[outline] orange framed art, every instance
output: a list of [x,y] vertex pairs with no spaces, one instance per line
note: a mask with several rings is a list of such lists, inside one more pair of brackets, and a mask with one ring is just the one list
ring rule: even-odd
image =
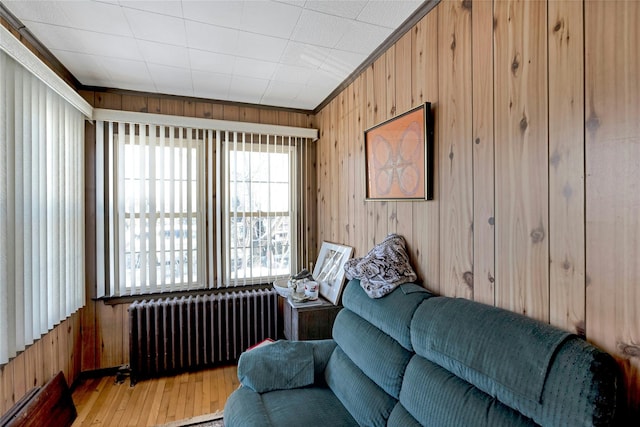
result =
[[366,181],[366,199],[370,201],[381,200],[433,200],[433,123],[431,111],[431,104],[427,102],[387,121],[381,123],[365,131]]

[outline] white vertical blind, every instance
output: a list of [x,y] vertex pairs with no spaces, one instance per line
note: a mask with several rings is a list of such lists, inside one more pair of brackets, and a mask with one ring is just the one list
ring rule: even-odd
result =
[[0,325],[0,364],[5,363],[84,304],[84,115],[3,51],[0,51]]

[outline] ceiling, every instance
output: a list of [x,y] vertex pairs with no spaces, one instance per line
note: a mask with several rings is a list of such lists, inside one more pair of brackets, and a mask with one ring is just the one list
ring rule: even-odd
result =
[[313,110],[326,98],[420,7],[422,0],[318,1],[314,0],[206,1],[126,1],[122,0],[84,1],[2,1],[6,8],[85,86],[113,88],[309,110]]

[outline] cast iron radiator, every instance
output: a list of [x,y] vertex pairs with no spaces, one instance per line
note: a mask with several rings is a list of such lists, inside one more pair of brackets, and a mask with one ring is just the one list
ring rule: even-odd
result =
[[278,323],[277,293],[272,289],[258,289],[205,295],[137,301],[131,304],[129,310],[131,383],[135,384],[140,379],[155,377],[227,363],[235,362],[243,351],[267,338],[277,339]]

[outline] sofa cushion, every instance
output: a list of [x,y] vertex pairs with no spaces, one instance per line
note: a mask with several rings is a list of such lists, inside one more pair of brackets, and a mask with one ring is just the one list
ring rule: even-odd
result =
[[240,387],[233,392],[228,398],[225,404],[224,411],[224,423],[225,427],[230,427],[271,426],[271,423],[264,405],[262,401],[261,395],[246,387]]
[[386,421],[397,401],[377,385],[358,368],[345,354],[340,347],[336,347],[325,370],[325,378],[328,385],[339,400],[359,425],[373,427],[386,425]]
[[515,393],[539,402],[551,360],[557,348],[570,334],[564,331],[512,312],[461,298],[438,297],[424,303],[417,309],[412,326],[412,341],[416,352],[434,361],[459,364],[471,370],[482,374]]
[[342,297],[344,307],[352,311],[398,341],[405,348],[412,351],[410,326],[414,311],[423,300],[433,297],[434,295],[416,284],[402,284],[384,298],[376,299],[369,298],[361,287],[359,280],[354,279],[347,284]]
[[409,414],[400,401],[398,402],[392,411],[389,418],[387,423],[387,427],[422,427],[422,425]]
[[287,341],[281,340],[266,346],[261,347],[242,353],[238,362],[238,377],[242,385],[260,393],[275,390],[303,387],[314,383],[314,357],[312,344],[300,341]]
[[[293,390],[279,390],[266,393],[261,395],[271,425],[279,427],[294,427],[320,425],[340,427],[357,426],[358,424],[329,388],[313,387]],[[256,425],[256,427],[262,427],[265,425]]]
[[[441,297],[427,300],[416,312],[412,324],[412,335],[416,352],[497,399],[501,402],[525,415],[541,425],[613,425],[620,408],[619,393],[620,381],[618,365],[611,356],[575,336],[569,336],[562,339],[550,358],[548,370],[544,374],[520,367],[516,376],[522,382],[543,380],[542,397],[532,399],[516,392],[491,376],[472,368],[451,356],[432,349],[429,336],[435,312],[430,309],[444,301],[460,301]],[[450,322],[447,326],[448,339],[466,351],[483,354],[495,354],[495,348],[486,348],[492,340],[491,335],[500,335],[502,328],[514,329],[521,328],[521,337],[535,341],[540,337],[535,335],[535,330],[553,327],[538,322],[535,329],[530,329],[529,324],[536,321],[491,306],[489,312],[498,314],[504,323],[485,323],[486,327],[475,330],[481,339],[469,341],[465,338],[470,328],[467,322]],[[521,360],[536,357],[538,349],[530,349],[521,354],[513,354],[511,358],[503,358],[495,367],[510,373]],[[483,309],[487,306],[470,301],[463,304],[445,304],[447,308],[467,314],[472,310],[471,306],[476,305]],[[515,341],[505,336],[503,345],[498,348],[513,351]],[[467,343],[474,342],[473,348]]]
[[[354,313],[347,309],[343,309],[338,315],[334,324],[333,333],[334,339],[347,356],[359,367],[362,372],[389,394],[397,399],[399,395],[405,368],[413,353],[403,348],[397,341]],[[367,349],[376,349],[376,351],[367,351]]]
[[460,426],[471,427],[477,426],[488,427],[499,427],[535,426],[534,422],[512,409],[502,404],[477,388],[437,365],[417,355],[410,360],[405,373],[405,379],[400,396],[400,401],[407,412],[421,424],[436,427],[456,427]]

